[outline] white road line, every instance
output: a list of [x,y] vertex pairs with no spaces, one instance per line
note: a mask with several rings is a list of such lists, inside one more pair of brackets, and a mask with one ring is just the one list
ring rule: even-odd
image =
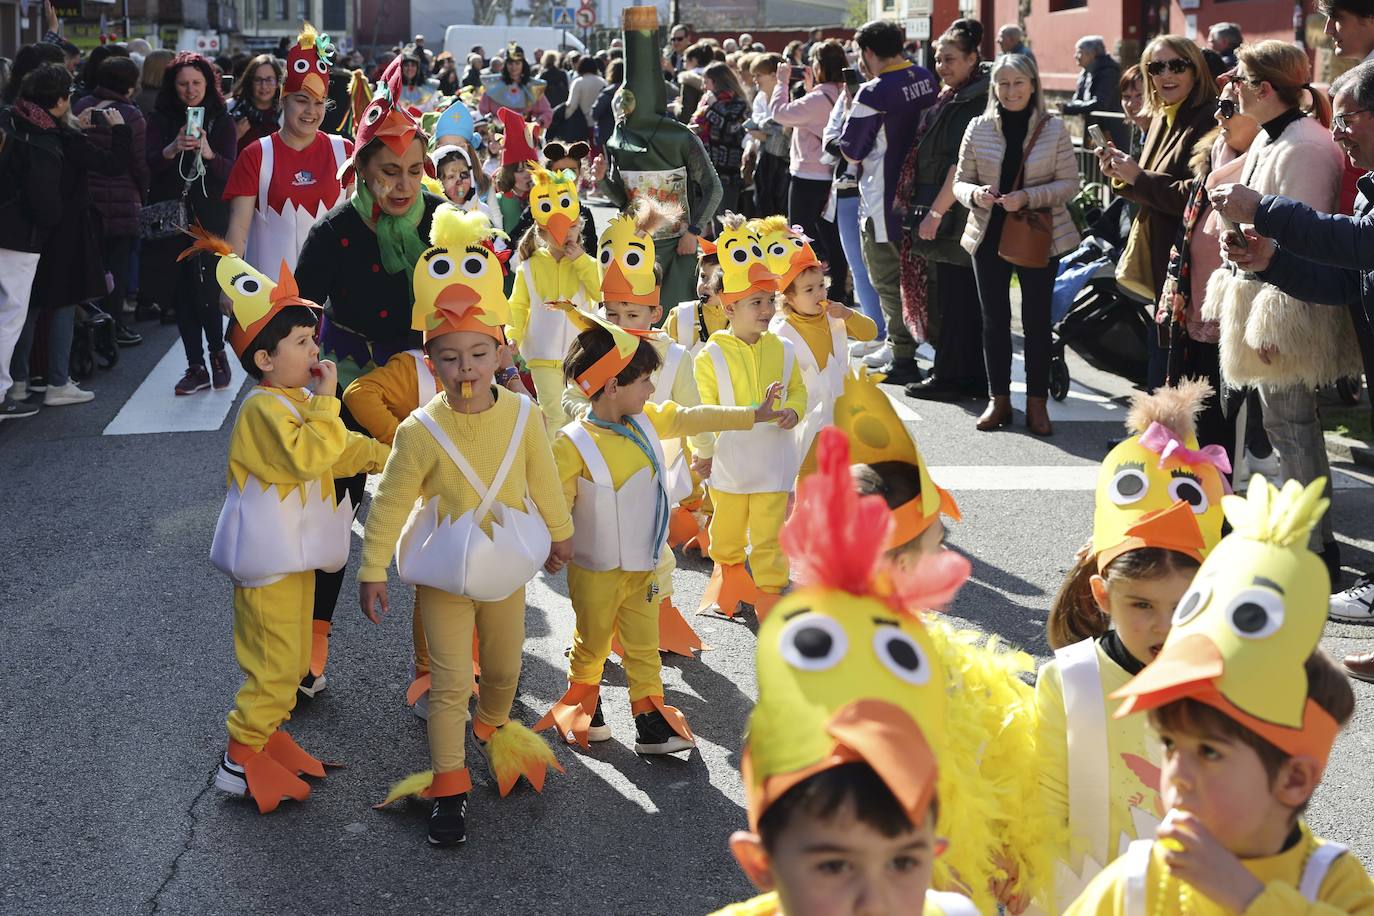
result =
[[892,404],[895,412],[902,422],[922,422],[923,418],[919,413],[912,409],[910,405],[900,398],[890,390],[885,391]]
[[233,363],[234,381],[226,390],[209,390],[180,398],[174,394],[174,388],[187,368],[183,345],[178,339],[171,347],[103,431],[106,436],[179,432],[212,431],[220,428],[248,378],[237,364]]
[[[938,466],[929,468],[932,479],[944,488],[956,491],[1009,491],[1024,490],[1093,492],[1096,488],[1099,465],[1078,464],[1065,466],[1017,466],[995,465],[967,466]],[[1334,489],[1362,489],[1374,486],[1374,477],[1361,473],[1333,467]]]

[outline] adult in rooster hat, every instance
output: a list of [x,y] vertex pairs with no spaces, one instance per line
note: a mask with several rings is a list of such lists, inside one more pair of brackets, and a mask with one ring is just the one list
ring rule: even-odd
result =
[[[295,273],[301,294],[312,301],[330,304],[321,329],[321,352],[338,365],[339,390],[397,353],[420,345],[419,334],[411,329],[412,275],[429,237],[433,213],[444,200],[421,189],[421,179],[435,173],[426,152],[428,139],[421,129],[418,113],[392,101],[400,97],[400,59],[389,65],[373,98],[357,121],[354,155],[343,161],[336,178],[343,187],[356,183],[354,194],[313,226],[302,246]],[[342,581],[341,572],[317,574],[311,671],[300,686],[312,698],[323,684],[331,621]],[[336,493],[349,492],[354,506],[360,502],[365,478],[361,475],[335,480]],[[342,419],[351,429],[362,430],[345,408]]]
[[330,39],[306,23],[288,54],[281,102],[282,128],[246,146],[236,161],[223,196],[231,204],[227,241],[255,267],[266,272],[283,259],[294,269],[300,251],[312,226],[344,198],[345,188],[338,177],[341,164],[353,154],[350,141],[320,131],[327,109],[332,46]]

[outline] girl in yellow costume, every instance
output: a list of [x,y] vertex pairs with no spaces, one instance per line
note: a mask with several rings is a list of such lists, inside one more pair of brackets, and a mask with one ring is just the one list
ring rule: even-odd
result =
[[[758,702],[750,717],[741,764],[750,828],[731,837],[732,852],[764,896],[720,911],[734,916],[821,912],[905,912],[952,916],[981,912],[966,896],[929,890],[949,852],[965,845],[966,835],[937,825],[950,801],[944,793],[963,765],[949,754],[946,673],[921,617],[875,588],[892,514],[879,497],[859,497],[850,478],[848,445],[843,434],[832,428],[820,433],[817,473],[801,481],[796,509],[781,534],[800,583],[760,625],[757,654]],[[970,562],[954,553],[929,556],[913,574],[903,578],[902,591],[927,606],[948,602],[969,574]],[[844,869],[817,868],[817,847]],[[977,833],[976,822],[957,825]]]
[[504,340],[501,327],[509,318],[502,288],[503,266],[490,246],[495,232],[486,216],[443,205],[436,212],[429,247],[415,265],[413,327],[424,332],[428,368],[442,381],[445,390],[401,423],[368,517],[359,581],[362,610],[376,623],[387,609],[386,569],[394,552],[401,581],[416,586],[431,664],[428,731],[433,770],[402,780],[382,804],[413,793],[434,800],[427,837],[436,846],[465,842],[466,797],[473,783],[465,765],[464,736],[473,678],[471,653],[474,627],[482,644],[484,678],[472,731],[489,762],[501,795],[506,795],[522,775],[541,790],[548,765],[558,767],[548,745],[509,716],[520,673],[525,617],[524,586],[540,567],[556,572],[569,555],[572,523],[555,481],[552,457],[530,400],[493,384]]
[[519,348],[532,376],[550,440],[568,420],[561,403],[565,384],[560,366],[578,332],[562,311],[550,307],[565,302],[587,310],[600,300],[600,276],[596,260],[581,248],[582,215],[577,194],[577,177],[572,171],[549,172],[534,162],[529,163],[534,182],[529,195],[529,205],[535,224],[518,243],[519,262],[510,300],[511,314],[510,337]]
[[[671,401],[687,408],[701,404],[688,350],[653,329],[661,315],[659,270],[653,259],[653,232],[661,225],[674,224],[681,214],[677,207],[667,209],[645,196],[636,201],[631,212],[615,216],[600,237],[598,260],[601,266],[602,313],[611,324],[642,334],[658,354],[662,365],[653,375],[652,403]],[[690,450],[686,439],[664,442],[668,496],[673,506],[669,543],[664,547],[658,569],[660,650],[690,657],[694,651],[705,647],[673,602],[672,574],[677,565],[671,548],[673,528],[683,513],[692,516],[679,503],[691,498],[694,488],[691,464],[693,458],[709,460],[714,453],[714,436],[708,432],[691,437]],[[564,409],[573,420],[581,420],[590,412],[591,402],[577,386],[570,383],[564,392]],[[612,650],[623,657],[623,647],[613,638]]]
[[1163,812],[1159,800],[1159,749],[1143,718],[1110,719],[1105,698],[1155,659],[1169,631],[1171,616],[1200,564],[1220,538],[1228,461],[1220,448],[1198,449],[1193,420],[1211,389],[1205,382],[1192,381],[1134,398],[1126,423],[1131,435],[1105,457],[1099,473],[1092,544],[1084,548],[1050,609],[1046,630],[1056,658],[1041,668],[1037,681],[1041,788],[1052,816],[1068,828],[1068,844],[1059,850],[1055,894],[1045,908],[1057,913],[1134,838],[1151,835]]
[[649,403],[659,356],[644,332],[635,334],[591,313],[569,310],[569,316],[584,327],[565,363],[566,376],[591,399],[591,412],[560,430],[553,447],[558,473],[575,522],[573,557],[568,570],[568,591],[577,622],[569,669],[569,689],[535,728],[554,726],[565,740],[583,746],[612,737],[602,713],[598,689],[613,633],[618,627],[637,735],[635,751],[644,754],[666,754],[694,747],[693,735],[680,711],[664,704],[659,647],[656,570],[665,546],[670,508],[666,456],[661,441],[714,430],[745,430],[775,418],[776,387],[756,406],[682,406],[672,401]]
[[353,509],[349,499],[335,505],[332,478],[379,470],[388,453],[388,446],[346,429],[341,421],[334,364],[320,360],[314,336],[319,306],[301,298],[285,262],[276,285],[238,256],[226,242],[194,229],[197,240],[184,256],[206,250],[219,255],[215,274],[233,306],[228,340],[248,373],[260,381],[243,402],[231,435],[226,498],[211,546],[211,562],[234,581],[234,653],[246,677],[226,722],[230,742],[217,770],[215,785],[236,795],[251,794],[261,813],[273,811],[284,797],[303,801],[311,791],[300,775],[324,776],[323,766],[280,729],[295,706],[297,687],[310,665],[315,569],[337,571],[348,561]]
[[1354,697],[1346,676],[1318,646],[1327,615],[1330,582],[1322,559],[1307,548],[1309,535],[1329,506],[1322,477],[1305,487],[1290,480],[1280,492],[1256,475],[1245,498],[1226,496],[1223,509],[1234,530],[1212,550],[1177,609],[1172,629],[1157,659],[1111,697],[1124,701],[1115,717],[1146,712],[1165,749],[1159,788],[1169,813],[1155,836],[1135,841],[1064,911],[1072,916],[1221,916],[1234,913],[1272,916],[1374,913],[1374,882],[1346,847],[1317,838],[1300,816],[1321,781],[1335,738],[1354,712]]
[[800,227],[791,227],[781,215],[754,221],[770,271],[777,274],[782,309],[772,320],[769,331],[793,343],[807,389],[808,403],[799,445],[804,456],[798,476],[804,477],[815,469],[814,440],[820,429],[831,423],[835,399],[841,394],[848,365],[848,339],[867,341],[876,339],[877,327],[872,319],[826,297],[826,274]]
[[703,404],[750,405],[760,404],[773,384],[783,387],[782,417],[777,424],[742,432],[724,433],[718,438],[709,481],[715,510],[709,526],[710,554],[715,567],[699,608],[734,615],[740,602],[753,604],[760,618],[768,613],[789,581],[788,564],[777,539],[801,459],[796,428],[806,410],[806,387],[794,346],[767,330],[774,313],[777,278],[767,267],[760,241],[740,215],[726,213],[716,244],[724,279],[722,299],[731,322],[730,330],[715,332],[694,360],[695,374]]

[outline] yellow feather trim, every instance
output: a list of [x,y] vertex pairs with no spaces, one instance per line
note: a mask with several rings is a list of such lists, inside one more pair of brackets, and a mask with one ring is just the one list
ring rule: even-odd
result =
[[410,774],[393,785],[385,799],[378,805],[373,807],[384,807],[406,797],[417,796],[431,786],[435,774],[431,770]]
[[528,779],[531,773],[539,773],[551,767],[561,770],[553,751],[544,739],[518,722],[512,720],[494,731],[488,743],[486,750],[492,772],[497,779],[498,785],[506,788],[502,795],[524,774]]

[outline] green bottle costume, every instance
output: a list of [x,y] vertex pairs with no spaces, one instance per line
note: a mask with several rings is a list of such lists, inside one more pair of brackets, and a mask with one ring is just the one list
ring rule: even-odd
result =
[[657,41],[657,9],[651,6],[625,7],[622,20],[625,51],[625,82],[617,94],[616,127],[607,143],[608,172],[597,188],[622,211],[641,195],[648,195],[660,201],[680,204],[685,215],[680,224],[666,226],[655,235],[656,260],[663,274],[660,301],[665,316],[677,303],[696,299],[696,251],[682,256],[676,253],[682,233],[690,227],[704,228],[714,217],[722,196],[721,184],[700,140],[684,125],[667,114],[667,94],[661,70],[661,57]]

